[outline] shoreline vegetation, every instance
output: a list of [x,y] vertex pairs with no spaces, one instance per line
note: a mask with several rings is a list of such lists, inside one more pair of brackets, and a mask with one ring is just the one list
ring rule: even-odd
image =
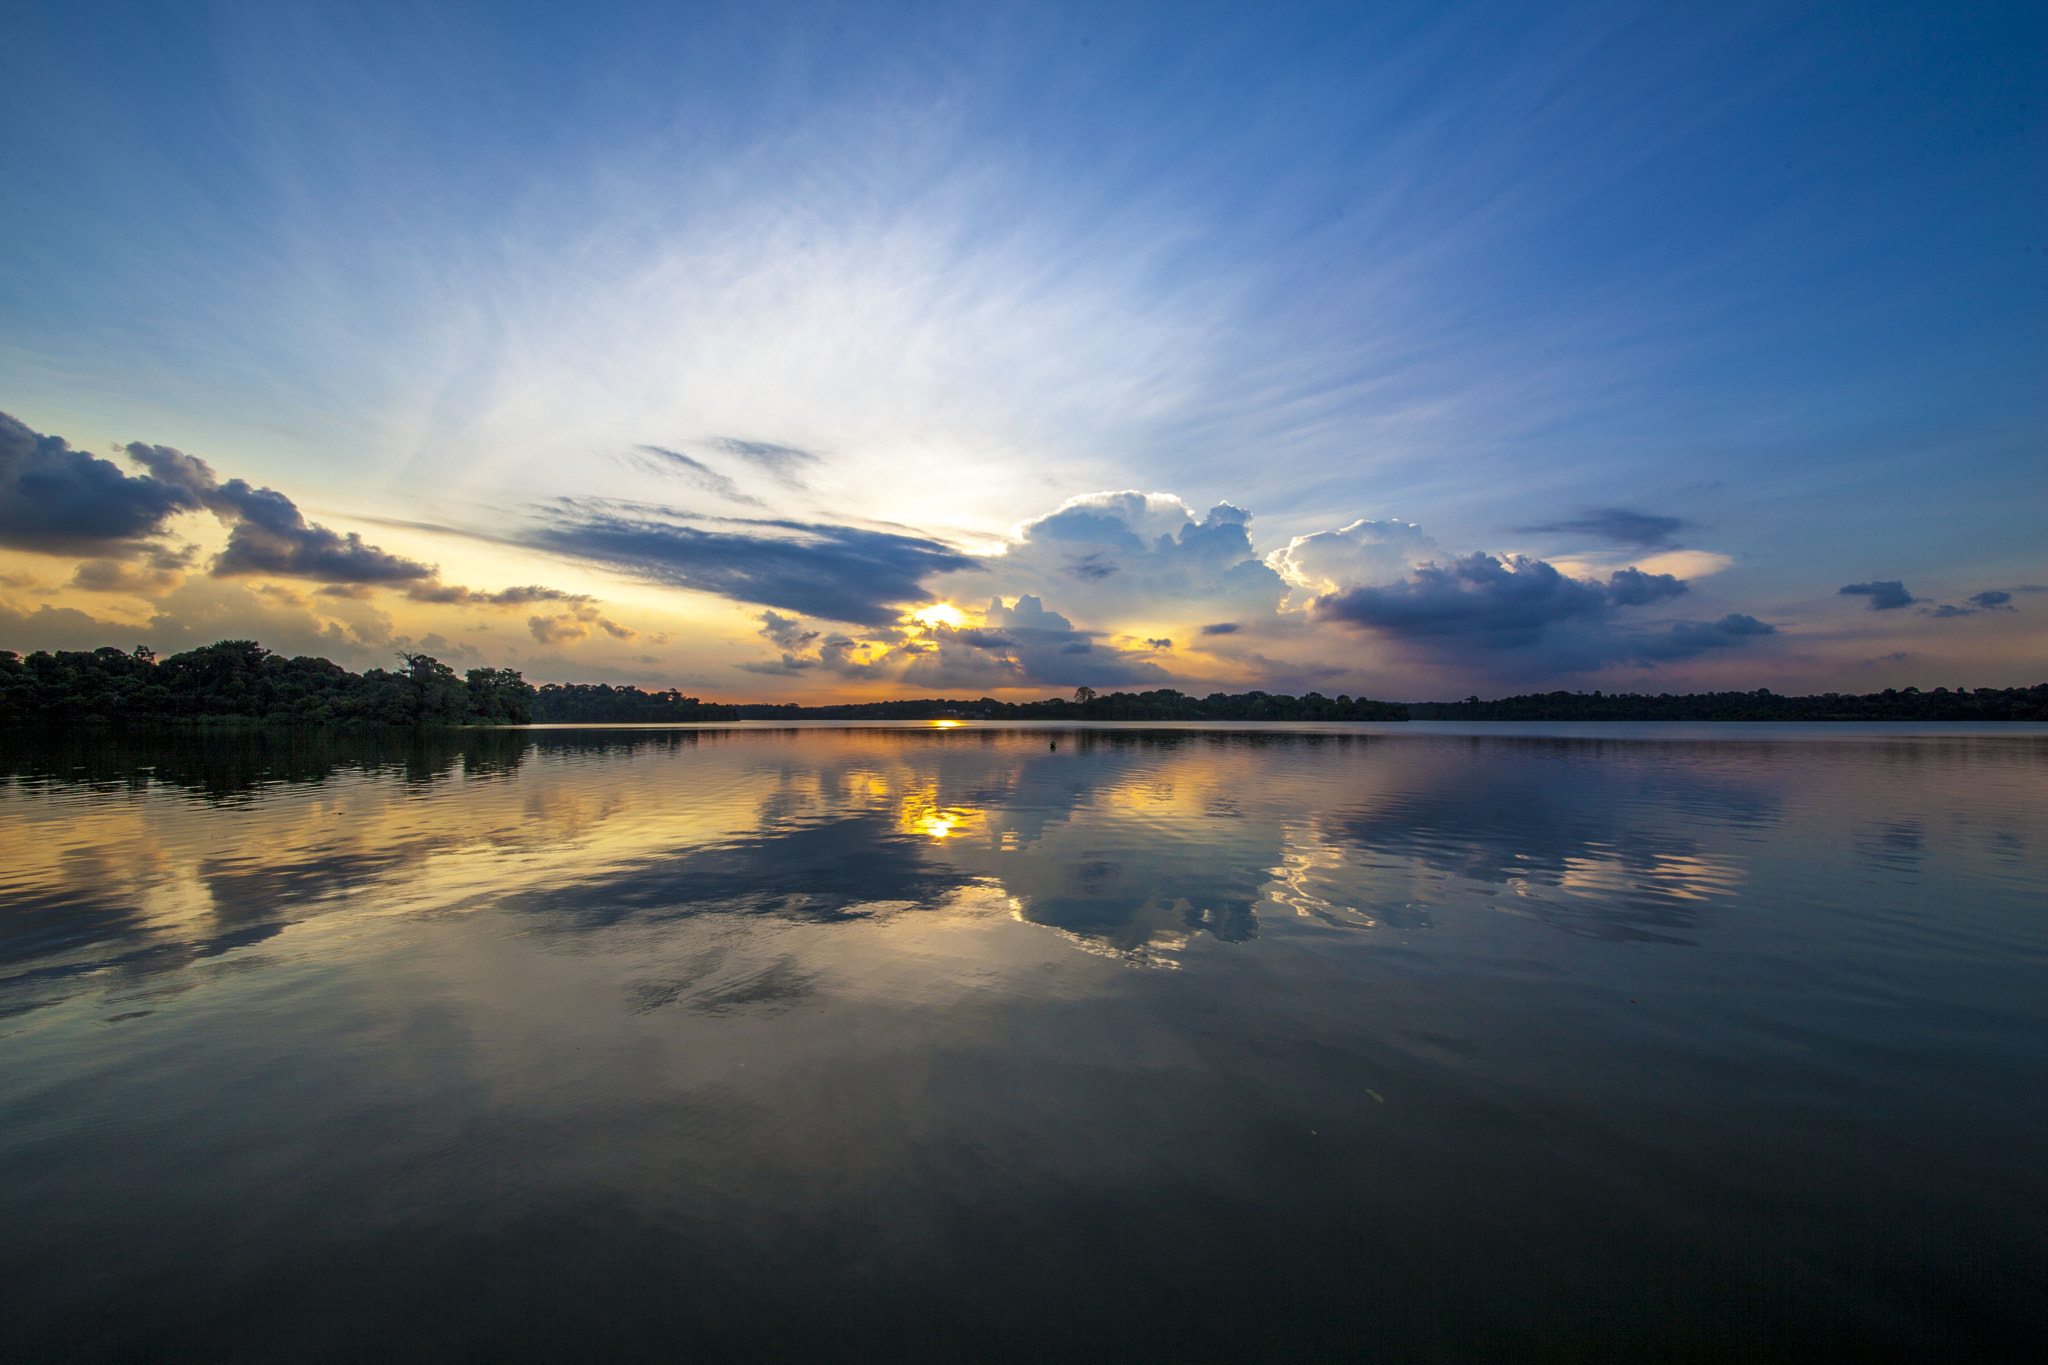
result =
[[402,653],[397,669],[372,668],[358,675],[322,657],[276,655],[253,641],[224,641],[159,660],[149,649],[0,653],[0,725],[257,723],[274,725],[489,726],[541,723],[677,723],[758,720],[1045,719],[1079,721],[1227,720],[1406,721],[2048,721],[2048,684],[2009,689],[1892,689],[1865,695],[1780,696],[1767,690],[1675,695],[1559,691],[1498,699],[1400,704],[1343,696],[1242,693],[1191,697],[1174,690],[1100,694],[1089,688],[1039,701],[916,699],[831,705],[708,703],[681,693],[597,684],[530,684],[515,670],[478,668],[461,675],[428,654]]

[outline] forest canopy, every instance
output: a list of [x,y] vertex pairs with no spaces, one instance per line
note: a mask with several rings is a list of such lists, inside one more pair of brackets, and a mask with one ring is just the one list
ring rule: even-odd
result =
[[159,722],[238,719],[297,725],[344,723],[420,726],[523,724],[548,720],[730,720],[733,708],[710,705],[672,691],[649,694],[635,688],[532,686],[514,669],[476,668],[463,675],[428,654],[404,653],[397,669],[372,668],[358,675],[322,657],[277,655],[253,641],[224,641],[159,660],[148,649],[39,652],[25,656],[0,650],[0,724]]

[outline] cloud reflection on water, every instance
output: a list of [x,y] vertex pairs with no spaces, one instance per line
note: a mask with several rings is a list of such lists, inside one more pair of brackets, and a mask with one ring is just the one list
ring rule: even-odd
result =
[[[11,737],[0,751],[8,912],[0,937],[0,998],[15,1012],[69,997],[88,978],[143,978],[278,935],[289,924],[337,913],[514,915],[554,938],[605,936],[710,916],[820,925],[894,918],[972,902],[1058,932],[1076,946],[1135,963],[1170,965],[1198,937],[1245,944],[1274,913],[1353,930],[1427,931],[1444,905],[1510,910],[1577,935],[1682,943],[1745,876],[1727,833],[1780,819],[1783,796],[1757,761],[1674,763],[1653,744],[1592,751],[1581,741],[1426,741],[1405,736],[1237,731],[1079,731],[1054,750],[1039,731],[922,729],[486,732],[436,737],[228,735]],[[774,960],[675,973],[636,986],[635,1007],[742,1008],[800,996],[810,968]]]

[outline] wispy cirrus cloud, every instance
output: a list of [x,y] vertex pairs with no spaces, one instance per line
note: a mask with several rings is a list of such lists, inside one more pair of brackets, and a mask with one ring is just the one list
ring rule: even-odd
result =
[[756,507],[767,506],[762,500],[742,491],[731,477],[684,453],[658,445],[642,445],[635,448],[642,458],[642,465],[663,474],[679,477],[703,490],[732,503]]
[[727,437],[713,437],[706,441],[706,445],[750,462],[781,482],[793,488],[801,489],[806,486],[798,476],[799,470],[822,463],[819,456],[807,450],[785,445]]

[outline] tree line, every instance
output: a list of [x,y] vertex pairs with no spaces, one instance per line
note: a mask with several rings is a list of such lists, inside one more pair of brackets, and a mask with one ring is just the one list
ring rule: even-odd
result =
[[462,675],[429,654],[404,653],[396,669],[371,668],[358,675],[323,657],[279,655],[247,640],[220,642],[158,660],[150,649],[0,653],[0,724],[105,723],[236,720],[305,726],[333,724],[432,726],[524,724],[543,721],[657,721],[734,719],[734,708],[708,705],[673,691],[649,694],[628,686],[551,685],[537,689],[516,670],[477,667]]
[[1888,689],[1878,693],[1782,696],[1765,689],[1695,694],[1580,693],[1559,691],[1483,701],[1474,696],[1459,702],[1409,704],[1408,711],[1417,720],[1467,721],[2048,721],[2048,683],[2026,688]]
[[1888,689],[1878,693],[1783,697],[1766,689],[1682,695],[1558,691],[1497,699],[1398,704],[1345,695],[1248,693],[1193,697],[1172,689],[1101,694],[1090,688],[1037,701],[917,699],[821,706],[707,703],[673,689],[655,692],[605,684],[528,684],[517,670],[476,668],[463,675],[428,654],[404,652],[397,668],[354,673],[323,657],[284,657],[247,640],[219,642],[159,660],[149,649],[0,653],[0,725],[236,720],[307,726],[347,723],[420,727],[544,723],[661,723],[764,719],[917,720],[952,718],[1088,721],[1244,720],[1250,721],[2048,721],[2048,685],[2001,689]]
[[743,704],[734,709],[745,719],[842,719],[911,720],[951,718],[1092,721],[1220,720],[1281,721],[1401,721],[1410,718],[1401,705],[1342,695],[1331,699],[1313,691],[1301,697],[1256,691],[1240,694],[1215,693],[1197,699],[1170,688],[1141,693],[1113,692],[1104,695],[1084,686],[1070,699],[1056,697],[1012,704],[985,697],[975,700],[916,699],[820,706],[789,704]]

